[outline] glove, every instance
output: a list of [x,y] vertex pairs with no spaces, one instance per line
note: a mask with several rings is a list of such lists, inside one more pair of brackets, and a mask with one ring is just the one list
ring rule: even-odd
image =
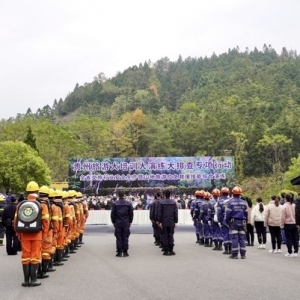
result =
[[221,229],[222,225],[219,221],[218,225]]
[[211,226],[211,221],[208,221],[208,225]]

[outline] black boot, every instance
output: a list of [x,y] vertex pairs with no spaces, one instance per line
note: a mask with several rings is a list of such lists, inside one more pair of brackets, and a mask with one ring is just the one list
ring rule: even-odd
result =
[[172,255],[170,256],[175,255],[177,254],[173,251],[174,246],[170,247],[169,255]]
[[218,242],[216,241],[213,243],[215,244],[214,248],[211,249],[213,250],[218,250]]
[[64,251],[63,256],[65,258],[69,258],[70,257],[69,252],[69,245],[67,245],[64,247]]
[[69,244],[69,253],[72,254],[76,253],[74,245],[74,241],[70,241],[72,242]]
[[228,246],[228,250],[229,254],[232,254],[232,244],[229,244]]
[[117,252],[116,257],[122,257],[122,251],[119,249],[117,249]]
[[31,278],[29,285],[30,286],[37,286],[41,285],[41,282],[39,281],[37,281],[37,276],[38,264],[31,264],[30,267],[30,280]]
[[81,247],[81,245],[79,243],[79,238],[76,238],[75,241],[75,247]]
[[28,264],[24,264],[23,266],[24,282],[23,281],[22,286],[27,287],[29,286],[29,282],[30,270],[30,265]]
[[229,250],[228,245],[224,245],[224,252],[221,254],[229,254]]
[[83,240],[82,242],[83,237],[83,233],[80,233],[79,240],[79,244],[84,244]]
[[129,255],[127,250],[123,250],[123,257],[128,257]]
[[238,259],[238,255],[236,254],[232,254],[228,257],[231,259]]
[[199,241],[199,245],[204,245],[204,238],[201,238]]
[[209,240],[210,239],[206,238],[204,244],[205,247],[209,247]]
[[168,250],[164,250],[163,255],[166,256],[170,256],[170,252]]
[[55,270],[57,269],[53,268],[54,254],[51,254],[51,258],[52,259],[48,260],[48,265],[47,272],[52,272],[57,271]]
[[57,249],[56,249],[55,253],[55,257],[54,255],[55,259],[53,265],[56,266],[62,266],[65,264],[61,262],[62,258],[62,256],[63,250]]
[[199,243],[200,238],[198,233],[197,235],[196,233],[196,243]]
[[48,261],[46,260],[41,260],[43,261],[39,264],[37,274],[37,278],[40,279],[48,278],[50,276],[46,274],[48,265]]
[[219,241],[218,244],[218,249],[216,250],[221,251],[223,250],[222,245],[222,241]]

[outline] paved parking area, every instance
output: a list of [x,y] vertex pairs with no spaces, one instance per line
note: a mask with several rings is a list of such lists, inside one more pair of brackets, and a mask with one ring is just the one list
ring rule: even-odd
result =
[[0,275],[1,299],[6,300],[20,299],[25,300],[39,299],[50,300],[95,300],[99,299],[104,300],[149,300],[232,299],[265,299],[269,300],[284,299],[299,299],[300,258],[285,258],[286,248],[283,244],[283,254],[268,254],[269,244],[266,250],[259,250],[255,247],[247,247],[247,260],[229,260],[227,256],[195,243],[195,236],[193,226],[181,226],[177,228],[175,235],[175,256],[164,257],[159,248],[153,244],[152,230],[150,226],[132,226],[130,241],[129,258],[115,258],[115,240],[112,226],[88,225],[84,238],[85,244],[61,267],[57,267],[57,271],[50,274],[49,279],[44,279],[41,286],[33,288],[25,288],[20,285],[23,279],[20,256],[6,256],[5,247],[0,247],[0,262],[1,270]]

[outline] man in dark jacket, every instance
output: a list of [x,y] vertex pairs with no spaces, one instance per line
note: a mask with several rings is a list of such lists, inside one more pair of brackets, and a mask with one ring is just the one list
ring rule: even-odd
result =
[[163,231],[163,238],[162,242],[163,250],[164,250],[163,255],[175,255],[175,252],[173,251],[174,245],[174,235],[175,227],[178,222],[178,209],[176,204],[174,200],[170,199],[170,191],[165,189],[164,194],[164,198],[160,201],[159,206],[158,217],[159,223]]
[[130,227],[133,220],[133,207],[131,203],[124,198],[125,195],[123,191],[120,191],[118,195],[119,195],[119,199],[115,201],[112,205],[111,212],[111,220],[115,228],[115,232],[117,252],[116,257],[126,257],[130,255],[128,253],[129,243]]
[[5,226],[6,230],[6,250],[8,255],[16,255],[19,248],[19,243],[18,238],[15,231],[13,227],[13,222],[17,206],[17,203],[15,195],[11,195],[10,200],[10,204],[4,208],[2,219],[3,225]]
[[300,193],[298,193],[298,195],[295,201],[295,214],[296,224],[298,227],[299,229],[300,227]]

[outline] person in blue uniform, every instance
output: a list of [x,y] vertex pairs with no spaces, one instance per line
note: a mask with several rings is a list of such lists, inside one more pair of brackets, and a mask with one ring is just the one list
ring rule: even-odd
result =
[[224,221],[225,213],[228,202],[230,198],[229,196],[230,190],[226,187],[222,187],[221,190],[221,196],[218,202],[217,211],[217,215],[218,225],[219,225],[222,237],[224,249],[223,254],[231,254],[231,241],[229,233],[229,229],[228,227],[224,225]]
[[119,199],[114,202],[111,209],[111,220],[115,228],[116,245],[117,251],[116,257],[129,257],[128,251],[129,245],[130,227],[133,220],[133,207],[131,203],[125,199],[125,195],[123,191],[119,191],[118,195]]
[[242,193],[242,189],[236,185],[232,190],[233,197],[229,200],[227,206],[225,214],[224,225],[228,227],[232,243],[231,256],[228,258],[234,259],[238,259],[238,254],[240,251],[241,258],[244,259],[246,258],[246,227],[248,215],[246,202],[240,197]]
[[177,254],[173,251],[174,245],[174,237],[175,227],[178,222],[178,209],[177,205],[174,200],[170,199],[170,194],[171,194],[169,190],[165,190],[163,199],[160,202],[159,207],[158,220],[163,232],[163,238],[162,242],[164,253],[163,251],[163,255],[173,255]]
[[19,243],[18,238],[14,229],[13,224],[15,214],[17,206],[17,200],[15,195],[11,195],[10,198],[10,202],[4,209],[2,219],[3,225],[5,226],[6,230],[6,250],[8,255],[16,255],[18,251],[19,247]]

